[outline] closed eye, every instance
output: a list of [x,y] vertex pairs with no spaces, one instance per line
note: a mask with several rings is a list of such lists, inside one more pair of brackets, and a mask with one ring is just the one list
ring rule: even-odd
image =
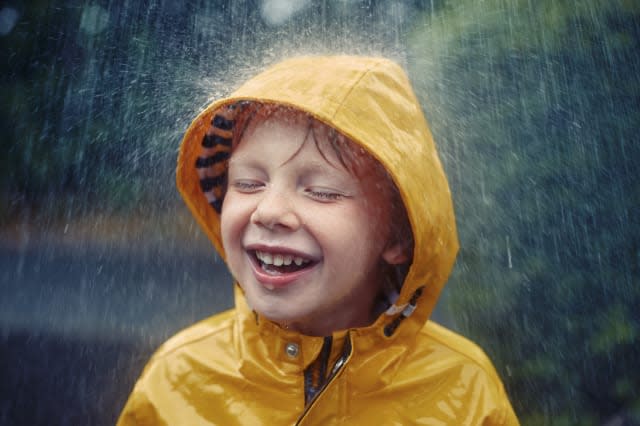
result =
[[251,193],[261,189],[264,185],[262,182],[253,180],[246,180],[242,179],[240,180],[236,180],[231,183],[232,187],[240,192],[245,193]]
[[332,201],[337,201],[343,199],[347,197],[347,195],[335,191],[320,189],[306,189],[305,193],[314,199],[325,202]]

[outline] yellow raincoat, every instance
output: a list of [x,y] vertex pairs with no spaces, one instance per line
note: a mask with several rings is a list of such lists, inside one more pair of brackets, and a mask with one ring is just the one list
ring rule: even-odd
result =
[[[220,233],[218,189],[202,185],[203,174],[196,168],[212,122],[219,121],[221,136],[231,127],[224,127],[239,101],[248,100],[289,105],[313,115],[363,146],[386,167],[399,189],[414,233],[414,258],[397,301],[370,326],[337,332],[327,337],[310,337],[286,330],[252,312],[236,284],[236,308],[209,318],[177,334],[162,346],[147,364],[121,415],[118,425],[413,425],[518,425],[498,374],[482,350],[464,338],[428,320],[453,265],[458,246],[450,192],[429,129],[407,78],[399,66],[385,59],[354,57],[303,57],[282,62],[247,82],[229,97],[214,102],[193,121],[182,142],[177,171],[177,184],[190,210],[224,259]],[[327,382],[306,405],[305,388],[310,364],[325,359]]]

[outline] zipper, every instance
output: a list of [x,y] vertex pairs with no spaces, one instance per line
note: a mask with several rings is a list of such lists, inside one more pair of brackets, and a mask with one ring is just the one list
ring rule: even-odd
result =
[[[347,334],[342,350],[342,352],[332,367],[330,374],[321,384],[318,388],[313,390],[313,394],[307,403],[307,371],[305,371],[305,409],[295,424],[299,425],[304,419],[316,403],[316,402],[332,382],[337,376],[347,362],[351,354],[351,345],[350,334]],[[322,371],[326,372],[329,357],[331,350],[332,337],[328,335],[325,339],[320,357],[321,364],[320,366]],[[326,359],[322,358],[327,345]]]
[[305,408],[314,399],[316,395],[322,388],[327,379],[326,371],[330,356],[333,338],[331,335],[324,338],[323,345],[317,359],[308,366],[304,373],[304,390]]

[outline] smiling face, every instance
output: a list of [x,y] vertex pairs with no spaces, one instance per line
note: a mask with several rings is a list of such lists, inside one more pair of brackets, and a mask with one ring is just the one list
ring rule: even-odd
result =
[[327,335],[337,330],[368,325],[373,321],[373,305],[381,286],[381,264],[398,263],[407,259],[399,253],[399,247],[389,243],[391,198],[387,187],[369,165],[375,161],[363,153],[351,155],[357,160],[354,169],[349,171],[330,142],[330,129],[299,113],[280,111],[263,120],[254,119],[232,154],[228,171],[228,186],[223,205],[221,219],[222,238],[229,268],[243,289],[249,305],[261,315],[282,325],[310,335]]

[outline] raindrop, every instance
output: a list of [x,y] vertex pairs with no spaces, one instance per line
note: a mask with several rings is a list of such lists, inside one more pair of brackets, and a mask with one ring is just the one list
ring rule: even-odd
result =
[[107,28],[109,21],[109,14],[105,9],[98,5],[90,5],[84,7],[81,17],[80,24],[80,29],[91,36],[102,32]]
[[0,36],[4,36],[9,34],[13,29],[19,18],[19,13],[14,9],[10,7],[5,7],[0,10]]
[[277,26],[284,23],[295,14],[306,8],[310,4],[310,0],[264,0],[261,9],[262,16],[269,25]]

